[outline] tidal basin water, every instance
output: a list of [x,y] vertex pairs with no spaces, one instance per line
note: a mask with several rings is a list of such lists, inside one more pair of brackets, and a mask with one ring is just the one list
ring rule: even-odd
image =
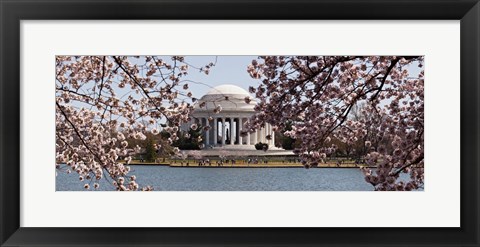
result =
[[[369,184],[365,182],[363,175],[359,169],[355,168],[317,168],[313,169],[295,168],[174,168],[166,166],[150,166],[136,165],[131,167],[130,175],[136,175],[139,186],[145,186],[149,185],[153,186],[156,191],[372,191],[373,187]],[[56,183],[56,191],[86,191],[83,187],[85,183],[89,183],[89,181],[80,181],[77,174],[73,172],[68,175],[65,170],[57,170]],[[99,181],[100,187],[98,190],[114,190],[114,188],[105,178]],[[93,180],[89,186],[93,189]]]

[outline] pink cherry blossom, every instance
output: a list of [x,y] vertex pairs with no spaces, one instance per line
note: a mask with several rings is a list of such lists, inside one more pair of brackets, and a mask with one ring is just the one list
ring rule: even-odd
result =
[[[189,87],[188,82],[183,79],[190,67],[185,58],[180,56],[172,56],[170,60],[154,56],[56,56],[56,165],[65,164],[78,174],[81,181],[85,180],[106,178],[119,190],[152,190],[152,187],[139,188],[137,183],[124,184],[123,177],[127,177],[130,170],[131,155],[141,151],[141,146],[131,147],[125,139],[130,138],[145,140],[147,131],[155,135],[164,130],[170,134],[169,143],[179,139],[176,135],[180,125],[187,122],[193,107],[194,99],[191,92],[185,92]],[[197,70],[207,73],[216,64],[210,63]],[[162,129],[156,125],[160,121],[169,124]]]
[[[245,125],[247,129],[243,134],[254,131],[269,123],[282,131],[288,122],[292,123],[292,130],[284,131],[284,135],[301,141],[299,147],[293,151],[298,154],[306,167],[314,166],[324,159],[323,155],[331,155],[336,148],[329,143],[333,139],[339,140],[349,147],[359,142],[363,143],[363,155],[368,166],[374,167],[375,173],[368,168],[362,168],[366,182],[370,183],[377,190],[411,190],[423,187],[424,103],[424,70],[411,69],[415,67],[423,68],[424,56],[261,56],[246,68],[251,77],[260,81],[259,87],[249,87],[249,92],[254,94],[258,103],[255,109],[257,113]],[[408,172],[412,181],[404,182],[398,181],[400,172]]]

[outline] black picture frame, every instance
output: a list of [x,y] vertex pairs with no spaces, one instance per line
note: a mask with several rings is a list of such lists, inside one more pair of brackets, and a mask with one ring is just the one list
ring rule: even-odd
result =
[[[479,246],[479,135],[480,12],[479,0],[356,0],[299,0],[195,0],[121,0],[117,1],[101,0],[96,1],[62,0],[0,0],[1,32],[0,66],[1,70],[0,97],[0,246],[236,246],[407,246]],[[20,26],[20,20],[78,20],[82,19],[98,20],[171,19],[209,19],[213,20],[252,19],[264,20],[295,19],[310,20],[314,19],[375,20],[461,20],[461,227],[457,228],[177,228],[34,228],[20,227]]]

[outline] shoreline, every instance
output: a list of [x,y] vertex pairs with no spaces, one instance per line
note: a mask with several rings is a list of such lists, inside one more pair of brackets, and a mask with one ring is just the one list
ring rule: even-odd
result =
[[[360,169],[360,167],[345,167],[347,166],[339,167],[330,167],[326,166],[314,167],[306,168],[303,166],[170,166],[168,167],[175,168],[293,168],[312,169],[332,168],[341,169],[352,169],[352,168],[356,169]],[[370,168],[375,168],[373,167],[367,167]]]
[[[131,163],[130,166],[160,166],[174,168],[301,168],[306,169],[304,166],[300,165],[232,165],[226,165],[220,166],[214,165],[210,166],[206,165],[207,166],[190,165],[189,166],[177,164],[159,163]],[[311,167],[307,169],[324,168],[337,168],[344,169],[353,168],[358,169],[361,167],[359,166],[320,166],[316,167]],[[369,166],[366,168],[374,168],[376,167]]]

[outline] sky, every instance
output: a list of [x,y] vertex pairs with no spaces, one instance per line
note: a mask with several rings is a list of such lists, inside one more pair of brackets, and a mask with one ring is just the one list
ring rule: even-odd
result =
[[[251,78],[247,71],[247,67],[254,59],[258,60],[258,56],[242,56],[236,55],[234,56],[185,56],[185,62],[191,65],[186,76],[182,77],[182,81],[186,80],[193,81],[188,83],[189,85],[189,89],[195,98],[199,99],[212,88],[224,84],[232,84],[240,87],[248,91],[249,86],[254,86],[255,88],[259,85],[260,80]],[[216,65],[211,68],[208,75],[191,67],[202,67],[212,62]],[[418,64],[413,64],[406,68],[410,71],[410,75],[418,75],[421,69],[416,66]],[[129,87],[122,89],[117,88],[117,95],[123,95],[129,91]],[[134,58],[130,58],[133,63],[137,62],[140,64],[144,64],[144,57],[140,57],[138,61]],[[171,56],[156,56],[169,63],[171,62]]]
[[[254,58],[258,60],[258,56],[240,56],[185,56],[185,61],[191,65],[196,67],[200,67],[216,61],[216,65],[211,69],[209,75],[190,68],[188,72],[189,74],[182,79],[189,80],[200,83],[189,83],[190,89],[194,97],[199,98],[208,92],[213,87],[225,84],[231,84],[236,85],[248,91],[249,86],[253,86],[256,88],[259,84],[261,80],[251,78],[247,71],[247,67]],[[416,76],[422,70],[417,65],[417,63],[411,63],[413,64],[405,68],[409,69],[410,76]],[[161,57],[166,61],[170,61],[171,57]]]
[[[194,98],[200,99],[205,94],[212,88],[224,84],[232,84],[240,87],[248,91],[249,86],[254,86],[255,88],[259,85],[260,80],[251,78],[247,71],[247,67],[254,59],[258,59],[258,56],[186,56],[184,61],[190,65],[190,69],[188,71],[188,75],[182,77],[182,81],[189,80],[189,89],[192,93]],[[194,67],[200,68],[210,63],[215,63],[215,66],[211,68],[208,75],[193,68]],[[421,69],[415,63],[406,68],[409,70],[411,76],[418,75]],[[117,88],[117,95],[122,95],[129,92],[129,87],[122,89]],[[170,64],[171,56],[156,56]],[[144,57],[140,57],[138,61],[139,65],[144,63]],[[130,58],[133,63],[135,63],[136,58]],[[385,104],[389,102],[381,102]]]
[[[185,56],[185,62],[191,65],[186,76],[183,76],[181,80],[189,80],[189,89],[192,93],[194,98],[200,99],[205,94],[212,88],[224,84],[231,84],[236,85],[248,91],[249,86],[258,86],[259,80],[252,79],[247,72],[247,67],[253,60],[258,58],[258,56]],[[121,88],[115,87],[116,94],[120,97],[125,97],[125,95],[130,95],[130,87]],[[216,63],[210,70],[208,75],[192,67],[200,68],[210,63]],[[93,108],[89,105],[76,101],[71,104],[78,108]],[[143,64],[145,61],[143,56],[137,59],[132,57],[129,60],[133,63]],[[171,56],[156,56],[169,63],[171,62]],[[89,88],[88,84],[81,90],[88,89],[94,85],[93,81]],[[84,90],[82,93],[86,93]]]
[[[257,56],[186,56],[185,60],[187,63],[196,67],[200,67],[216,61],[216,65],[211,69],[209,74],[202,73],[197,70],[190,68],[187,75],[182,79],[201,83],[189,83],[190,90],[191,90],[195,98],[200,98],[205,94],[213,87],[225,84],[231,84],[236,85],[248,91],[249,86],[256,86],[259,84],[259,80],[252,79],[247,72],[247,67],[253,59],[257,59]],[[166,56],[165,60],[168,61],[170,58]]]

